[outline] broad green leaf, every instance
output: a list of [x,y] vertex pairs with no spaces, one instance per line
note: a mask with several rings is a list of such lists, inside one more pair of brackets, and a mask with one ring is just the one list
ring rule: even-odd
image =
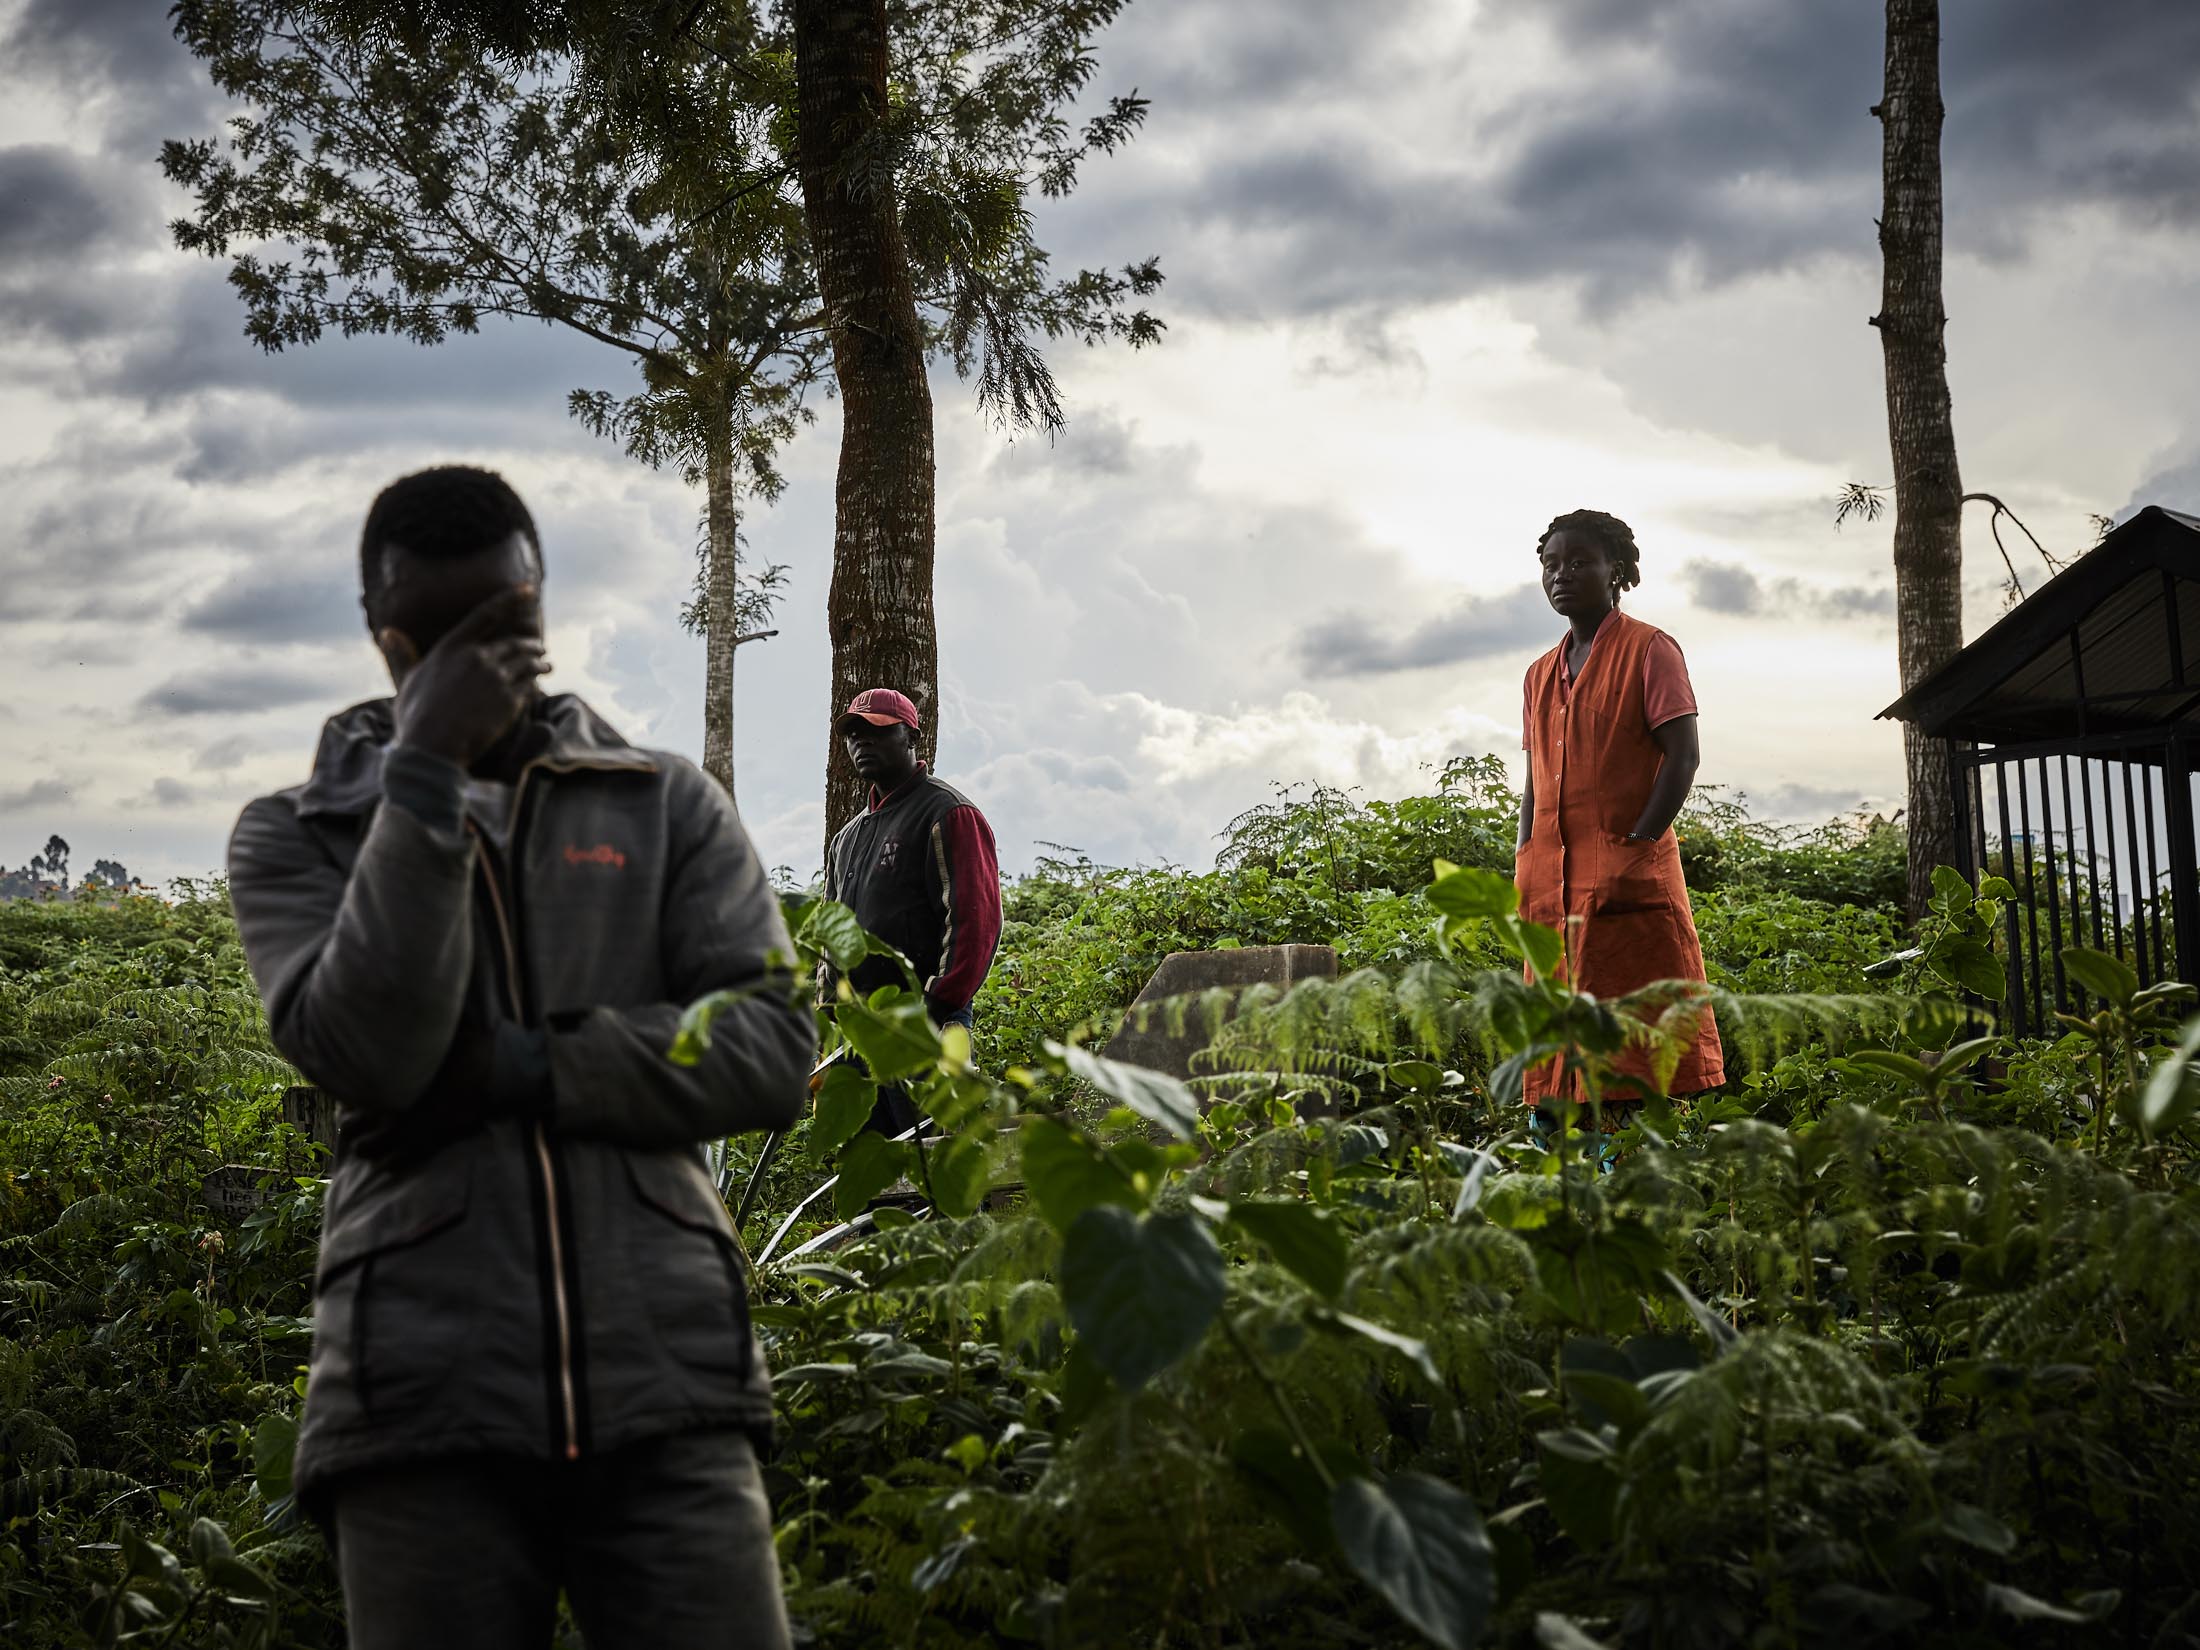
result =
[[2016,897],[2016,889],[2007,879],[1998,875],[1988,875],[1979,882],[1977,892],[1979,898],[2008,900]]
[[841,1003],[834,1013],[839,1027],[876,1080],[890,1083],[933,1067],[940,1055],[940,1037],[928,1018],[921,1002],[909,995],[876,1008],[863,1001]]
[[925,1174],[934,1202],[941,1212],[958,1219],[974,1214],[982,1202],[989,1180],[985,1148],[978,1140],[959,1134],[937,1147],[926,1146]]
[[2008,1557],[2016,1548],[2017,1536],[2009,1526],[1980,1508],[1965,1503],[1952,1503],[1943,1510],[1933,1527],[1961,1542],[1997,1557]]
[[1072,1074],[1182,1140],[1193,1140],[1197,1131],[1198,1107],[1189,1089],[1175,1078],[1153,1070],[1107,1059],[1081,1048],[1050,1041],[1044,1045],[1048,1053],[1063,1061]]
[[1935,1064],[1934,1069],[1942,1079],[1958,1074],[2001,1045],[2002,1039],[1997,1036],[1986,1036],[1965,1041],[1947,1049]]
[[1102,1159],[1097,1150],[1053,1118],[1034,1114],[1023,1119],[1018,1131],[1022,1171],[1029,1198],[1044,1220],[1064,1234],[1086,1210],[1106,1203],[1140,1211],[1146,1202],[1123,1172]]
[[1454,867],[1439,874],[1427,889],[1429,901],[1437,910],[1448,916],[1468,918],[1498,918],[1510,915],[1518,908],[1518,890],[1510,877],[1485,869]]
[[2139,990],[2139,976],[2131,966],[2113,955],[2088,947],[2074,946],[2064,948],[2061,953],[2065,973],[2089,993],[2119,1008],[2126,1007]]
[[1920,1088],[1931,1088],[1935,1082],[1932,1069],[1915,1057],[1891,1050],[1865,1048],[1846,1057],[1850,1064],[1896,1076]]
[[225,1529],[219,1523],[201,1516],[193,1522],[188,1538],[189,1548],[193,1561],[203,1568],[215,1559],[234,1557],[233,1545]]
[[834,1194],[834,1208],[841,1221],[853,1220],[871,1200],[908,1172],[915,1161],[909,1143],[891,1141],[877,1133],[859,1133],[841,1154]]
[[712,1025],[717,1017],[748,996],[747,992],[722,990],[710,994],[687,1006],[682,1013],[667,1057],[675,1064],[688,1067],[696,1065],[710,1046]]
[[1441,1387],[1444,1383],[1426,1342],[1349,1313],[1330,1311],[1323,1313],[1315,1320],[1319,1326],[1335,1332],[1365,1339],[1404,1356],[1431,1385]]
[[1612,1423],[1624,1435],[1631,1436],[1650,1416],[1648,1399],[1632,1380],[1623,1375],[1599,1370],[1566,1370],[1563,1376],[1565,1387],[1583,1404],[1592,1424]]
[[1927,953],[1927,965],[1943,979],[1990,1001],[2001,1001],[2006,992],[2006,978],[2001,960],[1982,941],[1962,936],[1947,936],[1933,945]]
[[1436,1063],[1423,1060],[1403,1060],[1389,1063],[1384,1069],[1385,1076],[1391,1081],[1409,1089],[1424,1090],[1438,1088],[1443,1083],[1444,1069]]
[[1539,1476],[1546,1504],[1562,1528],[1575,1542],[1586,1548],[1604,1547],[1614,1539],[1617,1504],[1621,1481],[1614,1452],[1600,1437],[1576,1427],[1538,1434]]
[[1935,899],[1943,904],[1960,909],[1969,906],[1973,897],[1972,888],[1960,872],[1947,865],[1935,866],[1931,877]]
[[229,1598],[262,1604],[274,1598],[279,1590],[273,1578],[258,1566],[233,1554],[222,1554],[202,1563],[202,1568],[211,1584]]
[[1539,1650],[1610,1650],[1606,1642],[1589,1634],[1570,1619],[1554,1612],[1538,1612],[1535,1621],[1535,1635]]
[[2052,1603],[2016,1587],[1990,1582],[1981,1586],[1982,1598],[1990,1608],[2015,1620],[2049,1622],[2073,1625],[2090,1624],[2096,1617],[2088,1612]]
[[[1305,1549],[1325,1553],[1335,1541],[1326,1502],[1327,1490],[1319,1469],[1291,1435],[1277,1428],[1253,1428],[1234,1437],[1227,1448],[1230,1461],[1257,1490],[1259,1499],[1291,1530]],[[1350,1445],[1331,1437],[1314,1445],[1333,1482],[1365,1474]]]
[[2149,1141],[2179,1129],[2200,1103],[2200,1075],[2195,1072],[2194,1061],[2200,1058],[2200,1018],[2187,1023],[2177,1049],[2155,1066],[2139,1096],[2137,1120]]
[[1280,1264],[1321,1295],[1334,1300],[1343,1290],[1349,1266],[1349,1240],[1333,1219],[1310,1204],[1293,1200],[1249,1200],[1230,1203],[1230,1222],[1269,1251]]
[[1225,1297],[1223,1255],[1205,1225],[1188,1215],[1171,1213],[1136,1216],[1113,1206],[1098,1206],[1080,1214],[1066,1235],[1057,1274],[1064,1302],[1083,1345],[1122,1389],[1133,1392],[1194,1349],[1205,1335]]
[[867,958],[871,949],[868,936],[854,912],[848,906],[832,901],[820,901],[810,908],[804,919],[801,936],[825,956],[835,970],[842,974],[849,974]]
[[1495,1601],[1497,1580],[1493,1547],[1472,1499],[1452,1485],[1422,1474],[1400,1473],[1380,1483],[1354,1477],[1338,1483],[1330,1495],[1331,1524],[1347,1564],[1402,1618],[1443,1650],[1469,1650],[1479,1641]]
[[842,1060],[829,1067],[822,1078],[807,1138],[807,1152],[814,1161],[826,1161],[856,1135],[875,1110],[879,1084],[853,1063]]
[[261,1420],[253,1435],[254,1472],[259,1493],[264,1502],[274,1503],[293,1492],[293,1463],[298,1427],[294,1418],[280,1414],[269,1414]]
[[1508,934],[1539,980],[1550,980],[1558,971],[1564,956],[1564,940],[1559,930],[1520,918],[1509,927]]

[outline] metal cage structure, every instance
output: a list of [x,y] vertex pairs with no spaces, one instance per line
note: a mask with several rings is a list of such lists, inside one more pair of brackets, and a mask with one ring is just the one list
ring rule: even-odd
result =
[[2018,891],[2005,910],[2006,1014],[2019,1036],[2051,1030],[2055,1012],[2087,1013],[2088,996],[2065,972],[2061,952],[2080,944],[2123,958],[2146,983],[2173,978],[2200,985],[2200,839],[2196,839],[2195,769],[2200,765],[2200,518],[2152,505],[2138,512],[1881,714],[1951,742],[1959,868],[1968,878],[1998,872]]

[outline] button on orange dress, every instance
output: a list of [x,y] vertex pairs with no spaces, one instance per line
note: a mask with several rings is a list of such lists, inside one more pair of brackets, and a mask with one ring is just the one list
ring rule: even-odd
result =
[[[1530,837],[1515,863],[1522,915],[1567,935],[1567,974],[1575,988],[1609,1001],[1660,980],[1705,980],[1702,955],[1672,830],[1644,844],[1626,841],[1648,799],[1663,757],[1652,735],[1653,722],[1695,710],[1677,648],[1664,633],[1615,609],[1602,623],[1574,681],[1566,680],[1565,641],[1534,663],[1525,682],[1525,736],[1535,801]],[[1724,1082],[1723,1056],[1714,1017],[1707,1009],[1667,1088],[1676,1095],[1714,1087]],[[1525,1099],[1539,1105],[1561,1092],[1562,1062],[1555,1058],[1527,1075]],[[1650,1048],[1632,1043],[1614,1061],[1619,1073],[1649,1080]]]

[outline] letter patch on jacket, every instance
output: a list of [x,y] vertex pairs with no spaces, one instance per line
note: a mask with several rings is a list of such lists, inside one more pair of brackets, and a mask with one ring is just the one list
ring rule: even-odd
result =
[[899,839],[889,839],[883,845],[877,864],[877,870],[890,872],[895,868],[901,843]]
[[601,843],[585,849],[569,842],[562,851],[568,865],[578,866],[586,864],[600,865],[623,869],[626,864],[626,855],[609,843]]

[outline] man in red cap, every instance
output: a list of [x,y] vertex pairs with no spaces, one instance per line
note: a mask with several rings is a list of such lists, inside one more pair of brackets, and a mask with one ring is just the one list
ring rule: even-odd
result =
[[[835,725],[857,773],[870,787],[867,807],[833,838],[825,869],[825,897],[848,905],[866,929],[899,949],[913,964],[934,1022],[972,1025],[971,1003],[984,981],[1000,936],[1000,889],[994,836],[981,811],[963,795],[928,772],[916,749],[921,716],[910,698],[890,688],[870,688],[856,695]],[[899,1088],[884,1089],[870,1126],[893,1135],[917,1122],[914,1106]],[[872,957],[854,970],[849,982],[859,994],[904,981],[899,966],[889,958]]]

